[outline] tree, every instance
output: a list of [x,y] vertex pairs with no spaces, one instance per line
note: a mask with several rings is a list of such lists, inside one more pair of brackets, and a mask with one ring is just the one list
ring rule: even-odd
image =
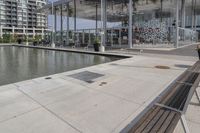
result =
[[10,43],[12,38],[12,35],[10,33],[6,33],[4,34],[3,35],[3,43]]
[[17,34],[14,34],[13,33],[11,42],[17,42],[18,36]]
[[39,42],[42,38],[42,36],[40,35],[35,35],[34,41]]

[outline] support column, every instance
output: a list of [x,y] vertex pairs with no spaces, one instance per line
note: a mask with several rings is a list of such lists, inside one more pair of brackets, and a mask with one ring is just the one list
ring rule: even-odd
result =
[[3,36],[3,28],[1,24],[0,26],[0,38],[4,37]]
[[67,30],[66,37],[66,41],[67,47],[69,44],[69,14],[70,16],[69,11],[69,3],[67,3]]
[[184,28],[185,28],[185,0],[182,0],[181,3],[181,27]]
[[98,4],[96,2],[96,25],[95,34],[97,39],[97,34],[98,30],[97,32],[98,26]]
[[83,29],[82,38],[82,43],[85,44],[85,31]]
[[54,9],[54,44],[57,40],[56,41],[57,38],[57,10],[55,6]]
[[23,26],[23,35],[27,34],[25,32],[25,26]]
[[12,27],[12,35],[14,36],[15,31],[15,27],[13,25]]
[[33,27],[33,36],[35,39],[35,27]]
[[91,45],[91,33],[89,29],[89,45]]
[[122,44],[122,36],[121,32],[122,34],[122,29],[120,27],[119,32],[119,44],[120,48]]
[[113,45],[113,29],[111,29],[111,48]]
[[60,17],[61,15],[61,21],[60,19],[61,23],[60,21],[61,25],[60,33],[61,37],[61,45],[63,42],[63,10],[62,6],[63,8],[62,4],[60,8],[61,8]]
[[196,31],[197,25],[197,17],[196,10],[197,4],[196,6],[197,2],[196,0],[194,2],[194,31]]
[[129,23],[128,36],[128,40],[129,48],[132,48],[133,43],[132,39],[133,41],[132,36],[133,36],[132,32],[133,26],[132,27],[133,23],[132,21],[133,19],[132,18],[133,6],[132,7],[133,3],[132,0],[129,0]]
[[176,0],[176,36],[175,47],[178,48],[179,46],[179,0]]
[[181,117],[181,122],[183,129],[185,133],[190,133],[190,131],[187,123],[185,118],[185,114],[182,114]]
[[53,5],[53,1],[52,4],[52,21],[53,19],[52,24],[52,34],[51,47],[54,48],[55,48],[55,42],[54,44],[55,40],[54,42],[55,36],[55,31],[54,33],[55,27],[55,16],[54,11],[55,9]]
[[54,27],[56,33],[57,31],[57,11],[55,6],[54,8]]
[[100,52],[104,52],[105,51],[106,39],[106,31],[107,33],[106,29],[107,25],[106,27],[106,6],[107,8],[106,4],[106,0],[101,0],[101,39]]
[[77,28],[76,27],[76,0],[74,0],[74,42],[76,47],[77,38],[76,33]]
[[44,39],[44,28],[42,28],[42,39]]
[[194,27],[194,0],[192,0],[192,4],[191,13],[192,20],[191,21],[191,29],[195,28]]

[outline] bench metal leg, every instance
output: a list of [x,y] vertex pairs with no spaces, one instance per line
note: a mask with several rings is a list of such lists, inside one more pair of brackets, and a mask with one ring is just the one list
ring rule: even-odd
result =
[[185,120],[185,115],[183,113],[181,116],[181,123],[183,127],[185,133],[190,133],[187,123],[186,118]]
[[199,103],[200,106],[200,98],[198,93],[196,89],[195,91],[195,94]]

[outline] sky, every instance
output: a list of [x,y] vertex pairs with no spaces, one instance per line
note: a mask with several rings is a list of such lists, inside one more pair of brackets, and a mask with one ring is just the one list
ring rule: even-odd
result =
[[[93,20],[89,20],[85,19],[77,18],[77,29],[91,29],[96,27],[96,22]],[[53,21],[53,19],[52,15],[49,15],[48,18],[48,26],[50,26],[51,27],[53,23],[52,19]],[[60,30],[60,26],[61,22],[60,20],[60,16],[57,16],[57,29]],[[67,25],[67,23],[66,25],[67,21],[66,17],[63,17],[63,27],[65,31]],[[112,27],[117,26],[120,24],[118,23],[107,23],[107,27]],[[70,18],[70,29],[73,29],[74,25],[74,19],[72,18]],[[100,21],[98,21],[98,22],[98,26],[100,29],[101,25]],[[56,0],[48,0],[51,1],[58,1]]]

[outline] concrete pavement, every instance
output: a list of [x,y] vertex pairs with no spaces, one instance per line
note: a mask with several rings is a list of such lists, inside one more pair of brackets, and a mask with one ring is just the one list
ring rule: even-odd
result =
[[[188,67],[194,63],[194,61],[188,61],[172,59],[168,59],[160,57],[148,57],[137,55],[130,58],[108,63],[63,73],[52,75],[50,79],[45,79],[45,77],[20,82],[0,87],[0,132],[5,133],[69,133],[73,132],[96,133],[111,133],[119,132],[129,123],[145,108],[177,77]],[[76,79],[68,75],[80,73],[85,71],[105,75],[98,78],[91,79],[92,82],[86,82],[83,80]],[[154,67],[158,65],[170,66],[170,69],[158,69]],[[93,76],[87,75],[91,78]]]

